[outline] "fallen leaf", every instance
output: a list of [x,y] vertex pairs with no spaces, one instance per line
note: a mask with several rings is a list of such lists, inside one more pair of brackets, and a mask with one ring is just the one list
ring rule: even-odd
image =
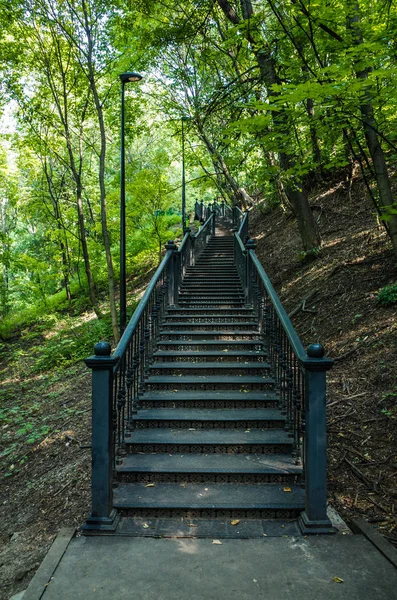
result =
[[153,483],[149,483],[144,487],[153,487],[156,485]]
[[147,529],[148,527],[149,529],[149,525],[146,523],[144,523],[143,526],[143,528]]
[[231,525],[233,525],[234,526],[239,524],[240,522],[241,521],[236,519],[231,521]]
[[339,583],[343,583],[344,581],[343,579],[336,576],[332,579],[336,582]]
[[283,490],[285,492],[292,492],[292,489],[289,487],[284,487]]
[[212,539],[212,544],[217,545],[222,545],[222,542],[219,540],[215,540],[217,539],[213,540]]
[[197,527],[197,525],[192,523],[188,524],[189,527]]
[[255,579],[252,580],[254,581],[252,582],[257,583],[257,580]]

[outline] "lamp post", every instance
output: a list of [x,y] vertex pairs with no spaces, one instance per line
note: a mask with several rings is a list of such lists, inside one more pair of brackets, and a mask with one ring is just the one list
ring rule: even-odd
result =
[[124,331],[126,326],[126,213],[125,190],[125,84],[129,82],[137,82],[143,78],[140,74],[132,72],[127,72],[119,75],[121,82],[121,128],[120,151],[120,329],[121,335]]
[[185,233],[186,221],[186,195],[185,174],[185,160],[184,149],[185,145],[184,132],[184,123],[189,120],[189,116],[181,116],[182,132],[182,230],[183,234]]

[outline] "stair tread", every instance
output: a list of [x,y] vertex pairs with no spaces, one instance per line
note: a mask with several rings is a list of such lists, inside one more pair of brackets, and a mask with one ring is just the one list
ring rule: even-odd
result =
[[117,467],[117,472],[144,472],[159,473],[170,472],[193,473],[241,473],[264,474],[268,473],[277,474],[298,474],[302,473],[302,467],[295,464],[294,460],[290,455],[282,454],[255,455],[250,454],[192,454],[130,454],[125,456],[121,465]]
[[[266,353],[262,351],[250,351],[230,350],[226,351],[183,351],[183,357],[190,356],[195,358],[198,357],[217,357],[238,356],[250,358],[251,357],[265,357]],[[159,357],[181,357],[181,351],[157,351],[153,354],[154,358]],[[180,364],[179,362],[175,362],[170,364],[176,365]],[[240,361],[239,365],[245,365],[246,363]],[[217,362],[216,365],[225,364]],[[208,364],[214,364],[212,363],[205,363],[208,367]],[[266,366],[266,363],[258,363],[262,364]],[[191,364],[199,364],[197,363],[188,363]]]
[[170,392],[165,391],[153,392],[146,392],[140,397],[144,401],[160,401],[167,400],[171,401],[175,400],[182,401],[190,400],[195,401],[199,400],[200,401],[217,401],[215,400],[223,401],[227,400],[234,401],[258,401],[278,399],[278,397],[273,390],[253,391],[242,392],[230,390],[210,391],[205,390],[201,391],[178,390]]
[[226,421],[230,422],[241,421],[284,421],[286,417],[282,415],[280,410],[274,409],[198,409],[186,408],[182,409],[168,408],[166,409],[141,409],[134,418],[135,421],[165,420],[180,421]]
[[[244,321],[240,322],[232,321],[223,321],[219,323],[210,321],[204,321],[200,323],[198,322],[192,322],[191,325],[201,325],[199,326],[206,325],[219,325],[230,326],[238,324],[239,325],[254,326],[258,327],[258,325],[257,321]],[[175,326],[182,325],[186,325],[186,323],[185,322],[173,321],[171,324]]]
[[277,508],[281,509],[304,508],[304,491],[299,485],[289,485],[290,492],[284,492],[285,486],[278,484],[195,484],[187,483],[183,485],[172,483],[163,483],[148,487],[143,483],[125,483],[118,486],[114,491],[114,507],[119,508],[175,508],[202,509],[208,508],[219,509],[254,509]]
[[[230,312],[237,311],[249,312],[253,313],[254,312],[252,308],[248,307],[242,307],[240,308],[232,308],[228,309],[220,308],[209,309],[213,312],[218,311],[232,311]],[[177,307],[169,307],[166,312],[182,312],[184,309],[181,309]],[[185,310],[198,312],[203,313],[202,308],[189,308],[191,309],[186,309]]]
[[152,369],[218,369],[222,370],[227,369],[270,369],[270,364],[263,362],[187,362],[155,362],[150,365],[151,370]]
[[[207,334],[216,335],[231,335],[233,332],[221,330],[209,330],[207,331],[203,330],[199,331],[195,330],[174,330],[160,329],[160,333],[170,335],[168,334],[185,336],[188,335],[203,335]],[[261,335],[259,331],[247,330],[239,330],[235,332],[236,336],[241,335]]]
[[126,444],[174,444],[197,445],[264,445],[275,444],[288,445],[292,444],[292,438],[282,429],[253,429],[246,432],[242,429],[198,429],[194,430],[163,428],[158,428],[154,429],[138,429],[133,431],[130,437],[126,437]]
[[275,383],[274,378],[266,376],[250,376],[238,375],[226,376],[208,375],[188,376],[180,377],[177,375],[151,375],[146,380],[147,383],[170,383],[174,384],[178,383],[190,384],[219,383],[223,383],[227,384],[232,383],[246,384],[255,383]]
[[[220,345],[258,345],[265,346],[264,342],[260,340],[198,340],[194,341],[180,340],[169,340],[167,341],[160,341],[159,345],[215,345],[213,346]],[[199,351],[204,353],[207,351]],[[233,351],[239,353],[241,351]],[[180,352],[177,353],[180,355]]]

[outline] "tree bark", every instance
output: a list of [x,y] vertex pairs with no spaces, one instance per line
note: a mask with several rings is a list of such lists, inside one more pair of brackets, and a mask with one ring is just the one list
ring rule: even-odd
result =
[[[397,257],[397,215],[391,213],[390,208],[395,206],[388,170],[384,154],[377,132],[377,128],[369,86],[366,86],[364,95],[365,101],[360,104],[360,110],[363,122],[363,126],[366,143],[372,160],[372,164],[375,174],[379,196],[379,204],[384,214],[387,215],[387,225],[386,230],[390,238],[394,251]],[[348,5],[349,13],[347,17],[347,26],[352,35],[354,45],[359,46],[363,43],[363,39],[360,24],[361,21],[359,7],[356,0],[349,0]],[[362,81],[368,80],[369,68],[364,69],[360,69],[356,61],[356,77]]]
[[113,336],[117,344],[120,337],[118,323],[115,296],[114,269],[112,260],[107,222],[105,175],[106,145],[106,136],[102,104],[101,104],[97,88],[93,60],[93,39],[85,0],[82,0],[82,5],[84,16],[84,23],[88,44],[87,58],[89,83],[92,94],[97,115],[100,133],[100,145],[99,168],[98,174],[100,190],[101,222],[101,227],[107,266],[110,308],[112,323]]
[[[321,239],[317,225],[311,211],[307,196],[299,187],[297,183],[291,182],[288,177],[284,183],[284,189],[295,213],[302,243],[304,250],[308,250],[321,244]],[[248,27],[243,28],[258,65],[262,82],[264,83],[269,101],[278,96],[278,92],[274,91],[273,85],[279,83],[274,60],[269,47],[265,44],[261,34],[254,23]],[[273,123],[287,140],[290,134],[289,130],[288,115],[282,107],[272,113]],[[295,166],[295,159],[289,150],[280,148],[279,153],[280,168],[282,172],[290,171]],[[240,24],[241,20],[237,12],[227,0],[217,0],[227,19],[235,25]],[[243,21],[249,19],[253,14],[252,0],[240,0]]]

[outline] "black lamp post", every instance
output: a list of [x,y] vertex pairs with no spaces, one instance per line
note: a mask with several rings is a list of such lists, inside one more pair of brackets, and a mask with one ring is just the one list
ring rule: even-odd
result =
[[122,334],[126,326],[126,214],[125,191],[125,84],[129,82],[137,82],[143,78],[140,74],[132,72],[127,72],[119,75],[121,82],[121,130],[120,153],[120,330]]
[[185,233],[186,221],[186,195],[185,174],[185,161],[184,148],[185,144],[184,133],[184,123],[189,120],[189,116],[181,116],[182,130],[182,228],[183,234]]

